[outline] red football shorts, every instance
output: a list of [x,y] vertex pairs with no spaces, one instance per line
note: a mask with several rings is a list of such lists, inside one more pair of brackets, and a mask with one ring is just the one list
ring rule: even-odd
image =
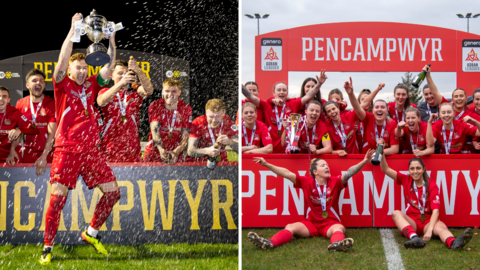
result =
[[[30,151],[26,150],[25,149],[23,156],[22,158],[22,155],[21,151],[17,151],[18,156],[20,157],[21,163],[35,163],[40,156],[41,156],[43,152]],[[53,148],[50,153],[47,157],[47,163],[52,163],[53,159]]]
[[51,176],[50,181],[52,183],[57,182],[66,186],[69,188],[75,188],[79,174],[81,174],[84,181],[89,188],[95,187],[100,184],[116,181],[115,175],[111,169],[107,164],[106,160],[103,154],[96,147],[84,151],[80,153],[67,151],[55,151],[54,154],[50,175]]
[[342,224],[336,220],[332,218],[328,218],[318,222],[307,220],[299,221],[302,223],[307,227],[310,233],[310,236],[314,237],[320,235],[326,238],[327,238],[327,232],[329,228],[333,225],[338,224]]
[[[416,231],[417,235],[421,236],[424,235],[424,229],[426,225],[430,222],[431,216],[427,215],[426,216],[426,220],[422,222],[420,219],[420,215],[411,215],[407,216],[410,217],[415,222],[416,226]],[[439,222],[439,219],[438,220]]]

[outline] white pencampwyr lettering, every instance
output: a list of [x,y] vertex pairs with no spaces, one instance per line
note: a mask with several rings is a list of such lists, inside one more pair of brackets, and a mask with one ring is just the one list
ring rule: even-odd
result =
[[266,198],[268,195],[272,196],[276,196],[276,190],[274,189],[268,190],[266,189],[267,183],[267,176],[273,176],[277,177],[278,176],[274,173],[270,171],[259,171],[261,177],[260,181],[260,210],[259,215],[277,215],[277,208],[271,210],[267,210],[266,207]]
[[246,197],[247,198],[252,197],[255,193],[255,174],[251,171],[242,171],[242,176],[247,176],[248,178],[248,191],[246,192],[242,192],[242,197]]
[[389,191],[388,196],[389,197],[388,201],[389,209],[387,214],[391,215],[395,209],[394,206],[394,180],[389,177],[385,174],[385,180],[383,181],[383,185],[379,195],[378,190],[374,180],[372,171],[363,171],[364,179],[364,210],[361,215],[370,215],[369,206],[369,191],[373,194],[375,204],[375,208],[383,208],[384,201],[386,196],[387,190]]
[[[304,194],[302,189],[298,189],[298,195],[297,193],[292,182],[284,177],[284,189],[283,206],[283,210],[282,215],[290,215],[289,206],[289,193],[291,194],[297,211],[298,216],[299,215],[303,215],[304,213]],[[300,176],[305,176],[306,172],[307,171],[298,171],[298,172]]]
[[[343,189],[340,193],[339,200],[338,205],[339,203],[339,209],[340,215],[343,215],[342,208],[344,204],[348,204],[351,205],[352,211],[351,210],[351,215],[359,215],[357,208],[356,199],[354,189],[354,182],[351,178],[348,182],[348,189],[350,197],[349,199],[345,199],[344,197],[345,189]],[[342,175],[346,173],[346,171],[342,171],[341,173]]]
[[[458,178],[459,171],[451,171],[452,175],[450,194],[450,198],[449,199],[447,183],[445,172],[446,171],[437,171],[437,178],[436,183],[439,189],[439,193],[443,193],[443,197],[444,201],[446,215],[453,215],[454,213],[455,202],[457,186],[457,176]],[[443,192],[440,191],[443,189]]]
[[[400,59],[400,61],[426,61],[427,57],[427,52],[431,54],[431,61],[444,61],[441,54],[442,48],[442,39],[438,38],[379,38],[375,42],[373,38],[347,37],[340,38],[322,37],[302,37],[302,61],[315,60],[313,61],[391,61],[391,59]],[[419,53],[415,54],[420,48],[421,53],[421,60]],[[352,46],[352,42],[355,38],[355,47]],[[338,58],[340,52],[340,60]]]

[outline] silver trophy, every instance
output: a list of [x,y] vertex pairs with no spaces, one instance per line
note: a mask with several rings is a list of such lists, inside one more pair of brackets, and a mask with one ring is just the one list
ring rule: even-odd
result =
[[122,23],[116,24],[112,22],[108,22],[104,16],[98,14],[94,8],[89,16],[88,16],[82,21],[75,21],[75,31],[71,41],[76,42],[80,42],[80,36],[86,34],[89,39],[93,42],[87,49],[86,58],[85,60],[88,65],[95,66],[100,66],[104,65],[110,61],[110,57],[107,53],[107,48],[100,42],[103,38],[108,39],[117,31],[123,29]]
[[[298,137],[296,140],[295,137],[296,135],[299,130],[299,126],[301,122],[301,118],[302,118],[301,114],[297,113],[291,113],[289,117],[288,118],[288,122],[292,123],[291,124],[290,135],[289,139],[290,145],[294,145],[295,140],[296,141],[298,142]],[[298,143],[294,146],[298,147]]]

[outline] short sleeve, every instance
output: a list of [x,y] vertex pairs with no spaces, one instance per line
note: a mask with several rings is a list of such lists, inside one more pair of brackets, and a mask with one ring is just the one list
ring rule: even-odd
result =
[[333,177],[332,176],[331,180],[334,181],[335,185],[335,188],[339,190],[341,190],[345,188],[345,187],[341,179],[343,177],[340,175],[337,176]]
[[185,119],[182,123],[183,124],[182,128],[185,128],[190,129],[192,124],[192,110],[190,106],[191,105],[186,104],[184,115]]
[[230,118],[225,118],[224,121],[225,121],[224,125],[225,135],[229,136],[227,137],[232,137],[236,135],[238,135],[238,127],[232,122]]
[[55,102],[50,102],[46,109],[46,111],[48,118],[48,123],[55,122],[56,122],[55,111]]
[[296,178],[295,179],[295,183],[294,187],[297,188],[302,188],[302,185],[304,181],[305,183],[305,178],[308,178],[304,176],[301,176],[297,173],[295,173]]
[[409,177],[408,175],[403,174],[399,172],[397,172],[397,178],[396,180],[397,184],[401,185],[406,182],[408,181]]
[[467,134],[465,135],[471,136],[475,136],[476,130],[477,132],[477,127],[466,123],[463,123],[465,133]]
[[429,187],[429,196],[430,206],[432,211],[436,209],[440,209],[440,200],[439,191],[437,186],[435,182],[431,182],[433,181],[430,178]]
[[199,139],[200,137],[201,127],[200,129],[201,121],[201,117],[198,117],[193,121],[191,125],[191,129],[190,133],[189,138],[195,138]]
[[359,120],[359,119],[355,111],[353,110],[350,111],[345,113],[344,116],[345,119],[347,123],[352,123],[358,120]]
[[399,141],[397,137],[395,135],[395,129],[397,125],[396,121],[392,119],[391,122],[390,134],[389,139],[389,145],[391,146],[395,145],[399,145]]
[[159,109],[157,105],[158,103],[158,99],[150,104],[148,112],[149,116],[149,121],[150,123],[156,121],[160,121],[159,113]]
[[9,118],[13,119],[12,123],[16,123],[16,125],[20,128],[28,128],[31,123],[25,116],[21,114],[19,110],[15,110]]
[[267,129],[266,126],[262,126],[262,128],[263,129],[259,130],[259,135],[261,139],[263,146],[268,146],[266,145],[272,144],[272,140],[270,134]]

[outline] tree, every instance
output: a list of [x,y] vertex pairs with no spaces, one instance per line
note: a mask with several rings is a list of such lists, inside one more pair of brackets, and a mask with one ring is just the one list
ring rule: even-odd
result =
[[409,89],[409,94],[410,102],[415,104],[416,105],[424,101],[422,92],[420,89],[421,85],[418,89],[413,86],[412,85],[414,77],[412,73],[408,72],[406,72],[404,76],[403,78],[402,76],[402,83],[406,85]]

